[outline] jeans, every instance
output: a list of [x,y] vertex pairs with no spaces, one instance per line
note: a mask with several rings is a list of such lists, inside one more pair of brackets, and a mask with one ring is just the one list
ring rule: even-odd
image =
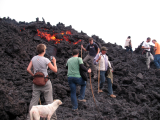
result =
[[[100,89],[104,88],[103,87],[103,85],[105,81],[105,75],[106,71],[100,71]],[[112,86],[111,79],[107,77],[108,87],[108,89],[109,95],[113,94],[113,91]]]
[[160,54],[158,54],[154,56],[154,63],[157,69],[160,69]]
[[130,49],[131,53],[132,51],[133,53],[131,45],[128,46],[130,47],[126,46],[126,51],[128,52]]
[[80,76],[80,78],[74,77],[68,77],[68,81],[71,91],[71,97],[72,109],[77,109],[78,108],[78,104],[76,94],[76,88],[77,84],[80,85],[81,85],[80,94],[78,97],[78,99],[81,99],[79,100],[84,99],[85,95],[86,84],[86,80],[85,82]]

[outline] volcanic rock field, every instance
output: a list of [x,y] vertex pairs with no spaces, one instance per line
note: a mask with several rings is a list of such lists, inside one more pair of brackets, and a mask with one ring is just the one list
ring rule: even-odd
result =
[[[57,61],[58,73],[53,73],[49,68],[48,71],[53,87],[53,99],[60,99],[63,103],[57,110],[56,112],[58,120],[160,120],[160,71],[156,70],[153,61],[151,64],[151,68],[148,70],[145,64],[145,56],[141,54],[142,51],[139,45],[132,55],[131,52],[127,52],[119,45],[109,43],[113,41],[106,40],[106,42],[95,35],[89,36],[82,31],[78,32],[70,26],[66,26],[62,23],[58,23],[57,25],[52,25],[48,22],[38,20],[28,23],[24,22],[17,22],[13,19],[7,18],[0,18],[0,120],[25,120],[28,112],[29,105],[32,95],[32,78],[26,69],[32,57],[36,55],[36,46],[41,43],[47,44],[47,52],[45,57],[49,58],[51,53],[55,51],[55,56]],[[107,84],[106,80],[103,90],[104,92],[99,94],[97,93],[98,87],[98,81],[93,79],[93,73],[91,77],[93,89],[97,106],[96,107],[93,99],[88,75],[85,99],[88,101],[86,103],[78,102],[78,112],[72,111],[72,108],[70,96],[70,90],[67,79],[67,69],[65,68],[66,62],[72,55],[72,50],[76,48],[81,49],[81,43],[85,47],[87,46],[89,37],[92,37],[99,47],[106,46],[108,50],[107,54],[114,70],[113,73],[114,78],[113,89],[114,94],[118,97],[112,98],[108,95]],[[45,103],[44,94],[42,93],[40,98],[43,105]],[[77,86],[77,95],[79,94],[80,86]],[[88,53],[83,51],[83,59]]]

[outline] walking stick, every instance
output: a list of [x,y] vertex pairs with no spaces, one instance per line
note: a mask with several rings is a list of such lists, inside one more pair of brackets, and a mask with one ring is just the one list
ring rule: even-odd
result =
[[92,88],[91,77],[91,73],[89,73],[90,81],[90,85],[91,89],[94,102],[96,107],[99,113],[99,110],[96,104],[96,103],[93,90]]
[[99,61],[99,65],[98,76],[98,95],[99,93],[99,89],[100,77],[100,63]]

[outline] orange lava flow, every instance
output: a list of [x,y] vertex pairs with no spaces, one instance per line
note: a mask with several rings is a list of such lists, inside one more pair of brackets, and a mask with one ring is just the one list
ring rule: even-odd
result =
[[[70,31],[63,32],[63,31],[59,34],[63,35],[63,39],[59,39],[56,38],[56,35],[59,33],[54,33],[53,35],[49,34],[46,32],[41,32],[38,28],[37,31],[37,35],[41,37],[42,38],[47,39],[45,40],[51,41],[51,40],[55,41],[55,44],[61,43],[59,42],[62,41],[64,39],[65,40],[69,42],[70,44],[71,42],[68,37],[67,35],[72,35]],[[74,45],[79,43],[81,40],[77,40],[79,41],[73,43]],[[48,29],[43,29],[46,30]]]

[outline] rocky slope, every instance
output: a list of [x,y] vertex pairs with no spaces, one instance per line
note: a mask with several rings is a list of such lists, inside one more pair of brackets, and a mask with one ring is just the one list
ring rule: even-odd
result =
[[[57,114],[58,120],[128,120],[160,120],[160,71],[155,70],[155,67],[153,63],[151,63],[151,69],[147,70],[145,63],[145,56],[141,55],[141,49],[138,47],[132,55],[129,51],[128,54],[121,46],[114,44],[106,43],[96,35],[91,36],[94,38],[96,43],[100,46],[105,46],[109,49],[107,53],[114,69],[114,81],[113,86],[114,94],[118,97],[114,99],[108,96],[107,87],[107,81],[104,86],[104,93],[97,94],[97,82],[92,78],[92,83],[96,101],[99,111],[97,110],[92,97],[89,80],[87,81],[86,96],[87,102],[83,103],[79,102],[79,108],[78,113],[71,111],[70,89],[68,83],[66,73],[67,75],[67,69],[65,69],[65,64],[68,58],[70,58],[72,54],[72,50],[76,48],[80,49],[81,42],[77,40],[81,40],[85,47],[88,43],[88,35],[82,31],[79,33],[70,26],[66,27],[63,23],[59,23],[55,26],[50,25],[50,23],[45,23],[45,21],[35,21],[30,23],[20,22],[19,23],[9,18],[0,18],[0,80],[0,116],[1,120],[25,120],[28,111],[29,105],[31,99],[32,87],[32,77],[27,73],[26,69],[31,59],[36,53],[36,46],[41,43],[46,44],[48,49],[56,48],[57,51],[56,56],[58,69],[58,73],[54,73],[50,70],[48,70],[52,82],[53,88],[53,99],[61,99],[63,103],[57,110]],[[61,39],[57,45],[55,41],[51,40],[48,42],[45,37],[40,38],[37,34],[37,28],[41,31],[52,35],[56,32],[56,40]],[[42,92],[41,99],[42,103],[45,104],[45,101]],[[83,59],[88,53],[83,51],[83,52]],[[80,87],[77,87],[77,95],[78,95]],[[67,30],[71,32],[71,34],[66,34]],[[49,58],[49,53],[45,56]],[[63,30],[64,34],[60,34]]]

